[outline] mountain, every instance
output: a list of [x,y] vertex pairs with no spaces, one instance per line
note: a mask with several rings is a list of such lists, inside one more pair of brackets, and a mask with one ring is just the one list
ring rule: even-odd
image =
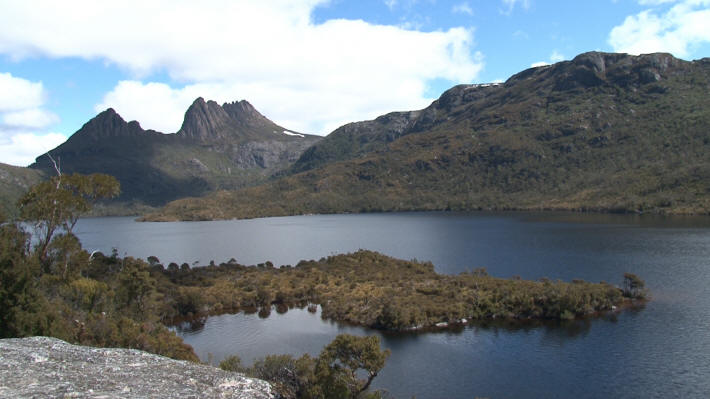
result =
[[[155,207],[177,198],[202,195],[217,189],[233,189],[265,181],[269,176],[293,163],[306,148],[319,141],[322,137],[295,133],[277,125],[262,115],[247,101],[219,104],[198,97],[186,112],[181,129],[176,134],[165,134],[152,130],[144,130],[137,121],[127,122],[111,108],[102,112],[88,122],[65,142],[48,153],[60,164],[62,173],[106,173],[114,176],[120,181],[122,193],[117,202],[127,208],[128,213],[144,206]],[[29,168],[51,175],[55,173],[49,156],[43,154]]]
[[251,141],[263,141],[267,137],[276,140],[280,138],[284,141],[289,141],[289,136],[281,134],[274,136],[273,133],[282,133],[288,129],[277,125],[262,115],[248,102],[244,100],[239,102],[227,103],[221,106],[213,101],[205,102],[203,98],[197,98],[187,110],[182,127],[177,134],[198,141],[208,143],[224,142],[233,143]]
[[[0,163],[0,216],[11,217],[17,216],[17,211],[15,204],[24,193],[32,186],[38,183],[44,179],[44,174],[39,171]],[[0,222],[2,222],[2,217],[0,217]]]
[[707,94],[710,89],[710,58],[687,62],[662,53],[637,56],[589,52],[568,61],[522,71],[501,84],[461,85],[451,88],[424,110],[390,113],[374,120],[344,125],[305,151],[281,179],[234,192],[218,192],[201,199],[185,199],[169,204],[161,212],[148,216],[148,220],[198,219],[317,213],[414,210],[534,209],[590,210],[612,212],[710,213],[710,111]]

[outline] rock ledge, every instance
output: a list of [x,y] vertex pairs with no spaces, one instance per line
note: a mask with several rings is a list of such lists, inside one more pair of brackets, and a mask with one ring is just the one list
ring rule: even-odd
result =
[[167,398],[247,398],[264,399],[277,397],[269,383],[205,365],[171,359],[137,350],[97,348],[72,345],[58,339],[45,337],[34,337],[19,339],[0,339],[0,398],[42,398],[46,397],[85,398],[107,398],[111,397],[134,398],[156,397]]

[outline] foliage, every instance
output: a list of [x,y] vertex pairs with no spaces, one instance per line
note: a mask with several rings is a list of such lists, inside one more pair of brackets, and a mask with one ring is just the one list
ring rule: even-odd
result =
[[160,297],[146,262],[131,258],[106,257],[99,253],[91,258],[71,231],[80,214],[88,209],[94,200],[115,195],[119,189],[115,179],[102,175],[83,176],[73,175],[57,177],[33,187],[21,200],[22,216],[40,228],[38,244],[31,246],[32,236],[19,225],[11,223],[0,226],[0,337],[18,337],[34,335],[54,336],[71,342],[90,345],[135,348],[181,359],[198,360],[191,348],[161,323]]
[[83,175],[76,174],[68,175],[57,175],[32,187],[18,202],[21,220],[33,222],[38,236],[37,243],[39,259],[44,263],[47,259],[47,248],[55,233],[60,230],[70,233],[81,215],[87,212],[93,203],[99,199],[115,197],[120,191],[119,184],[116,179],[111,176],[101,174]]
[[565,319],[583,317],[609,310],[625,301],[622,290],[606,283],[590,283],[578,280],[572,283],[544,279],[540,281],[494,278],[480,269],[454,276],[437,274],[430,262],[407,261],[392,258],[375,252],[362,250],[355,253],[332,256],[316,261],[302,261],[294,267],[269,268],[249,267],[233,263],[193,268],[189,270],[174,272],[158,269],[150,270],[166,306],[164,313],[166,319],[230,312],[261,307],[270,311],[272,305],[287,307],[320,304],[324,318],[347,322],[374,328],[396,331],[433,328],[439,323],[456,324],[464,320],[507,319]]
[[44,322],[40,315],[45,305],[37,286],[37,278],[40,269],[38,263],[28,254],[26,247],[28,240],[28,235],[12,224],[0,226],[0,338],[29,335],[34,335],[37,331],[42,331]]
[[268,355],[262,359],[257,360],[249,370],[249,375],[272,382],[280,393],[285,397],[302,397],[306,391],[313,383],[313,368],[314,360],[307,354],[297,359],[294,358],[290,355]]
[[[576,280],[572,283],[494,278],[481,269],[455,276],[437,274],[431,262],[404,261],[366,250],[303,262],[293,267],[274,268],[270,261],[254,268],[232,262],[201,267],[163,268],[155,257],[150,264],[140,259],[97,253],[90,256],[71,232],[72,218],[82,205],[73,198],[60,198],[51,206],[41,206],[27,199],[43,202],[37,195],[43,189],[38,188],[26,196],[25,209],[36,209],[37,223],[51,224],[42,218],[54,218],[54,225],[70,227],[61,234],[50,234],[46,245],[31,247],[31,236],[15,223],[0,225],[0,337],[47,335],[86,345],[136,348],[179,359],[198,361],[193,350],[163,324],[182,316],[196,316],[259,307],[267,314],[273,304],[284,311],[291,306],[321,305],[323,317],[381,329],[407,330],[459,323],[469,320],[496,318],[541,318],[564,319],[579,317],[610,309],[632,298],[642,298],[645,293],[644,281],[632,274],[625,274],[624,291],[605,283],[594,284]],[[285,397],[325,398],[362,396],[384,365],[390,351],[381,351],[378,338],[340,335],[316,357],[305,356],[295,359],[288,355],[268,356],[246,369],[237,357],[228,358],[219,366],[270,380]],[[84,191],[78,190],[71,195],[79,196]],[[49,189],[47,196],[57,194]]]
[[245,368],[242,364],[241,359],[237,354],[229,356],[219,363],[219,368],[226,371],[237,372],[244,372]]
[[[367,390],[373,380],[384,366],[387,358],[390,354],[389,350],[381,351],[379,338],[377,336],[359,337],[346,334],[340,334],[332,342],[323,349],[316,363],[315,374],[321,390],[315,397],[321,396],[324,398],[337,397],[347,396],[355,398],[361,393]],[[357,374],[359,370],[365,371],[366,379],[361,381]],[[347,395],[340,395],[344,391]]]
[[[283,398],[306,398],[317,399],[340,398],[355,398],[367,391],[372,381],[384,366],[386,359],[390,354],[389,350],[381,350],[379,338],[375,336],[363,337],[341,334],[323,349],[319,356],[314,358],[306,354],[298,358],[288,355],[270,355],[255,361],[252,367],[243,367],[237,354],[230,356],[220,363],[219,367],[225,370],[244,373],[252,377],[263,379],[271,382]],[[360,380],[357,373],[363,373],[368,377],[364,380]],[[379,397],[375,391],[372,397]]]
[[645,282],[641,278],[634,274],[630,273],[625,273],[624,276],[623,286],[623,290],[624,296],[631,298],[638,299],[643,299],[646,297]]

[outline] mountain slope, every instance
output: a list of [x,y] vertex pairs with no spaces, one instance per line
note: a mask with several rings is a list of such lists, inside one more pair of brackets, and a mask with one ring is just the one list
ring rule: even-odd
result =
[[[284,134],[285,129],[271,122],[245,101],[221,105],[198,98],[186,112],[182,128],[175,135],[142,129],[137,121],[126,122],[112,108],[104,111],[88,122],[64,143],[48,153],[61,164],[62,173],[106,173],[117,177],[121,184],[122,193],[117,201],[134,209],[143,205],[160,206],[171,200],[187,196],[198,196],[220,188],[234,189],[266,180],[270,175],[294,162],[305,148],[321,139],[320,136]],[[39,157],[30,168],[53,174],[53,165],[46,154]]]
[[309,213],[457,209],[563,209],[629,212],[710,213],[710,110],[707,105],[707,94],[710,89],[710,59],[687,62],[662,53],[638,56],[592,52],[579,55],[574,60],[526,70],[499,85],[460,85],[449,90],[423,111],[388,114],[375,120],[343,126],[304,153],[291,169],[288,177],[234,193],[221,191],[201,200],[186,199],[169,204],[161,213],[149,217],[155,219],[200,219]]
[[15,204],[24,193],[33,185],[38,183],[44,179],[43,173],[39,171],[0,163],[0,215],[7,217],[13,217],[17,216],[17,211]]

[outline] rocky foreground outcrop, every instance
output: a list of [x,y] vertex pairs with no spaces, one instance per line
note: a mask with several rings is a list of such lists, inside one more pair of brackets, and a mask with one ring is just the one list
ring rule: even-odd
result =
[[19,339],[0,339],[0,398],[54,398],[58,397],[73,398],[145,398],[149,397],[172,398],[275,398],[276,396],[269,383],[204,365],[175,360],[137,350],[97,348],[72,345],[58,339],[45,337],[34,337]]

